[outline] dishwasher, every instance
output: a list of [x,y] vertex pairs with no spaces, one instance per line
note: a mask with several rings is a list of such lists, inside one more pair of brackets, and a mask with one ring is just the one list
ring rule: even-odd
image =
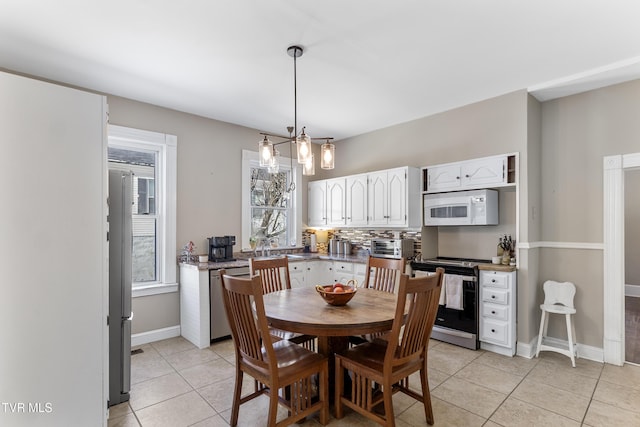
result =
[[[211,342],[218,341],[224,339],[230,338],[231,334],[231,330],[227,318],[222,295],[221,282],[219,270],[210,270],[210,281],[209,285],[210,295],[210,336]],[[225,268],[227,275],[242,277],[250,277],[249,271],[248,267]]]

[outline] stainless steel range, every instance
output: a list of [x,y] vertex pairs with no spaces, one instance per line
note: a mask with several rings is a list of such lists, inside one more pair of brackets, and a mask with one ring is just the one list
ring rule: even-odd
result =
[[[435,272],[436,268],[441,267],[445,269],[445,278],[443,291],[445,295],[441,299],[434,327],[432,333],[432,338],[475,350],[479,348],[479,319],[478,312],[479,290],[479,274],[478,265],[482,263],[490,263],[490,261],[482,260],[439,257],[433,259],[411,261],[412,271],[418,271]],[[448,301],[447,290],[459,299],[460,302]],[[449,289],[450,285],[455,289]]]

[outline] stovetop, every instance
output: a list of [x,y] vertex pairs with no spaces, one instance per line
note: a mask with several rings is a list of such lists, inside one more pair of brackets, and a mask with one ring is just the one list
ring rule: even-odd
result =
[[421,260],[417,259],[413,261],[415,263],[431,265],[452,266],[459,267],[474,268],[481,264],[490,263],[492,262],[490,260],[472,259],[459,258],[447,257],[439,257],[425,260]]

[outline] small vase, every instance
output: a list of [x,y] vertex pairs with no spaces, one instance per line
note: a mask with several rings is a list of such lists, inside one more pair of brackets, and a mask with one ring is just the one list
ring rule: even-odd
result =
[[502,257],[502,264],[505,265],[509,265],[510,261],[510,252],[508,251],[504,251]]

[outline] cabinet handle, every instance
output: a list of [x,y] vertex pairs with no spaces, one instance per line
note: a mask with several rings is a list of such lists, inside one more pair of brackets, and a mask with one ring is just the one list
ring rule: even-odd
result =
[[497,297],[494,295],[492,295],[491,298],[494,299]]
[[495,329],[491,329],[491,332],[494,333],[496,332]]
[[351,217],[347,217],[348,220],[351,220]]
[[457,176],[456,179],[459,180],[460,178],[460,176]]
[[464,176],[467,178],[471,177],[467,174]]
[[495,283],[497,281],[494,279],[492,279],[492,283]]
[[496,312],[495,311],[491,311],[491,314],[496,314]]

